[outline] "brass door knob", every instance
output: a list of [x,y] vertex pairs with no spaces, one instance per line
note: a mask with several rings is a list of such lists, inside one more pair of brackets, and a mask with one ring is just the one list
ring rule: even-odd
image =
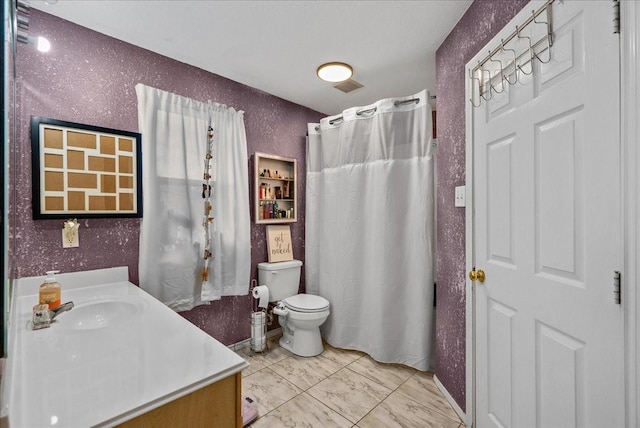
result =
[[485,273],[483,270],[480,269],[476,270],[474,269],[469,272],[469,277],[471,281],[476,281],[476,280],[482,283],[484,282],[486,278]]

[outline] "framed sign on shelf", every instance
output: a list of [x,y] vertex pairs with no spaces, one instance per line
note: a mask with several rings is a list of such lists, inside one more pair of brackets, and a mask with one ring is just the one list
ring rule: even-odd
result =
[[269,263],[287,261],[293,260],[293,253],[290,228],[288,225],[270,225],[266,227],[267,240],[268,260]]

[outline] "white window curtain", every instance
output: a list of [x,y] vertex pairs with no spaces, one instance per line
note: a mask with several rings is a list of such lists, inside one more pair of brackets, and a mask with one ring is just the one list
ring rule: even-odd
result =
[[[175,311],[188,310],[198,305],[230,295],[244,295],[248,293],[250,274],[250,227],[246,137],[242,112],[216,103],[205,103],[139,84],[136,88],[138,103],[139,129],[142,134],[143,214],[140,236],[139,267],[140,286]],[[214,129],[213,158],[210,163],[212,212],[206,215],[202,196],[208,140],[207,133],[209,125]],[[209,277],[203,281],[204,255],[208,238],[213,257],[209,261]],[[209,216],[213,217],[207,237],[203,223]]]
[[328,299],[331,305],[331,315],[323,326],[323,337],[333,346],[364,351],[378,361],[400,363],[422,370],[428,370],[432,352],[434,321],[434,268],[434,160],[432,154],[431,113],[428,103],[427,91],[409,97],[382,100],[371,106],[348,109],[340,115],[323,119],[319,126],[309,123],[307,149],[305,269],[307,292],[320,295]]

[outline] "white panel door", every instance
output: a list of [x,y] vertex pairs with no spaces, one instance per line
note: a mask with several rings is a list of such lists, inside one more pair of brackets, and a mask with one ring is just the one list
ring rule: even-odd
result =
[[[486,282],[475,283],[476,385],[476,421],[478,427],[623,427],[624,419],[623,315],[621,306],[613,302],[613,273],[621,268],[619,110],[619,63],[618,36],[612,33],[611,1],[556,1],[552,6],[555,40],[548,64],[535,60],[532,74],[519,73],[520,80],[472,111],[474,218],[473,224],[475,267],[486,272]],[[527,7],[514,21],[523,22],[534,7]],[[500,43],[500,34],[482,53]]]

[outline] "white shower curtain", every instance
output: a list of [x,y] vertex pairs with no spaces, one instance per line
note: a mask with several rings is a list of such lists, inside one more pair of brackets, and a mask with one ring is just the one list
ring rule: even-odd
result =
[[371,106],[347,109],[341,115],[322,119],[318,131],[315,124],[309,124],[307,146],[307,162],[305,268],[307,292],[320,295],[328,299],[331,305],[331,315],[323,327],[323,337],[333,346],[364,351],[378,361],[400,363],[422,370],[428,370],[432,349],[434,314],[433,299],[434,231],[434,203],[431,113],[427,98],[427,91],[409,97],[382,100]]
[[[142,288],[176,311],[183,311],[223,296],[248,294],[250,274],[250,224],[246,137],[242,112],[220,104],[201,102],[140,84],[136,88],[138,99],[139,128],[142,135],[143,187],[143,218],[140,235],[139,276]],[[202,191],[207,145],[207,132],[209,124],[214,128],[213,154],[210,170],[212,186],[212,221],[207,237],[203,223],[206,219]],[[210,239],[211,255],[208,281],[204,281],[202,276],[206,239]]]

